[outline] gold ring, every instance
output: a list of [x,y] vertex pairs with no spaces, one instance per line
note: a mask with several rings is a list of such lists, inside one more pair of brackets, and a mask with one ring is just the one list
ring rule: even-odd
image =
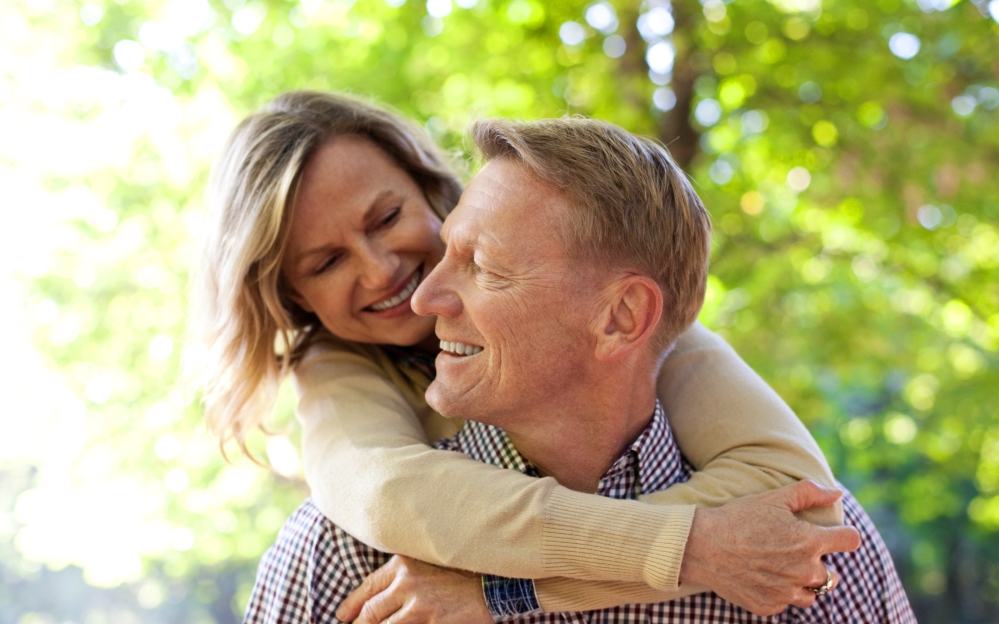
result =
[[829,592],[832,588],[833,584],[833,577],[830,571],[826,569],[827,578],[825,583],[819,587],[815,588],[807,588],[814,592],[816,596],[822,596]]

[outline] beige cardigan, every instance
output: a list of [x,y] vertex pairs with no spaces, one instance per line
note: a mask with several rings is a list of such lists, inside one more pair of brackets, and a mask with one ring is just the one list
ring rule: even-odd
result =
[[[832,474],[816,442],[789,408],[722,339],[697,323],[683,335],[662,368],[657,389],[680,449],[697,471],[689,481],[641,498],[644,502],[616,500],[566,489],[550,478],[537,479],[481,463],[456,453],[432,449],[427,443],[455,434],[462,422],[444,419],[428,407],[422,395],[429,381],[417,371],[396,365],[376,346],[338,343],[317,345],[293,373],[299,400],[297,415],[303,427],[304,470],[316,504],[328,518],[358,539],[382,551],[398,553],[439,565],[512,577],[535,578],[541,606],[547,611],[589,610],[627,603],[665,601],[706,589],[677,581],[695,506],[717,506],[733,498],[777,488],[807,477],[831,486]],[[842,508],[828,508],[808,520],[829,526],[842,521]]]

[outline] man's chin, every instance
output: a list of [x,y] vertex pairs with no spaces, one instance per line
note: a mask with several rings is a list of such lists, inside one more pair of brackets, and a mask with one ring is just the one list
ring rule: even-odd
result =
[[459,416],[454,409],[453,401],[449,401],[447,397],[448,393],[437,380],[433,380],[428,387],[425,394],[425,398],[429,406],[441,415],[447,418],[454,418]]
[[474,405],[470,405],[470,400],[466,393],[456,391],[446,386],[439,380],[433,380],[427,390],[425,396],[428,405],[441,415],[447,418],[458,418],[476,420]]

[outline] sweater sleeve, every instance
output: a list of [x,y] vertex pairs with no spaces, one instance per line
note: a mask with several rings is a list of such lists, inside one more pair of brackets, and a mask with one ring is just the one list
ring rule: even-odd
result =
[[346,351],[329,349],[308,358],[296,368],[295,379],[299,400],[297,415],[303,427],[303,464],[314,502],[328,518],[355,537],[379,550],[403,554],[438,565],[512,577],[539,578],[559,576],[595,580],[617,580],[663,588],[675,587],[694,507],[690,505],[650,505],[635,501],[623,501],[570,491],[549,478],[538,479],[475,461],[457,453],[431,449],[425,431],[436,414],[417,414],[397,385],[369,358]]
[[[534,479],[429,447],[425,431],[433,431],[434,414],[415,414],[412,404],[370,359],[352,353],[330,349],[300,365],[296,372],[305,470],[316,504],[332,520],[357,538],[381,550],[400,553],[435,564],[505,576],[536,578],[539,601],[547,611],[600,608],[635,601],[661,601],[705,590],[694,586],[679,587],[678,576],[695,504],[712,505],[808,477],[831,484],[830,473],[815,442],[790,410],[721,339],[699,325],[688,331],[664,365],[658,389],[681,449],[694,466],[702,470],[692,481],[650,496],[651,505],[577,493],[557,485],[552,479]],[[737,417],[742,425],[730,426]]]
[[[826,460],[809,432],[779,396],[747,365],[724,340],[698,323],[683,335],[661,369],[657,391],[681,451],[696,470],[689,481],[642,497],[644,501],[658,505],[691,505],[714,508],[732,499],[774,489],[808,478],[832,487],[836,484]],[[540,604],[545,611],[601,609],[632,602],[661,602],[707,590],[692,584],[656,588],[635,583],[586,581],[564,578],[548,578],[535,581]],[[839,504],[798,514],[803,519],[826,526],[842,524],[842,508]]]
[[[672,431],[683,454],[696,470],[689,481],[647,496],[642,499],[655,504],[691,504],[707,507],[719,506],[732,499],[782,487],[804,479],[811,479],[829,487],[837,485],[825,457],[812,436],[789,407],[735,352],[723,339],[697,323],[683,335],[661,369],[657,393],[664,406]],[[802,519],[825,526],[843,524],[842,504],[803,512]]]

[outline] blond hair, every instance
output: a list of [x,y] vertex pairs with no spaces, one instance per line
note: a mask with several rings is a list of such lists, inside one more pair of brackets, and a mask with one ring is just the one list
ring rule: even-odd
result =
[[232,133],[212,173],[207,197],[209,205],[192,297],[188,347],[185,357],[185,376],[202,394],[206,421],[223,446],[234,438],[244,453],[253,458],[246,445],[246,434],[264,422],[272,412],[280,382],[309,346],[325,334],[317,317],[301,309],[286,296],[280,268],[287,242],[296,194],[303,170],[313,153],[337,136],[361,135],[385,151],[421,188],[430,205],[443,218],[456,205],[462,186],[445,158],[422,129],[394,113],[352,96],[303,91],[283,94],[240,123]]
[[608,122],[579,118],[564,118],[523,122],[495,119],[476,121],[470,135],[484,160],[512,157],[565,195],[574,209],[564,216],[559,237],[570,256],[608,264],[613,267],[634,269],[656,280],[664,296],[664,310],[657,331],[654,347],[665,351],[696,319],[704,300],[710,245],[710,217],[687,178],[662,145],[647,138],[636,136]]

